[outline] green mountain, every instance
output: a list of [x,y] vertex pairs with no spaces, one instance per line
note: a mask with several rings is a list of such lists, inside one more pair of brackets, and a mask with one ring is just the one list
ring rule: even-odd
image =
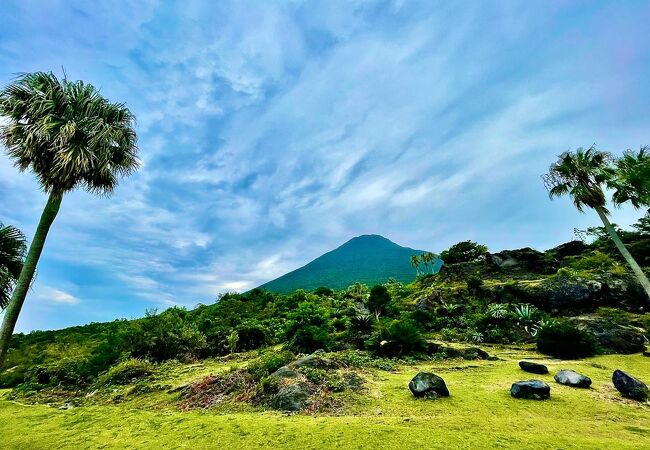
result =
[[[259,287],[273,292],[286,293],[299,289],[312,290],[322,286],[337,290],[342,289],[357,282],[363,283],[371,286],[380,283],[384,283],[391,277],[401,282],[408,283],[415,279],[415,270],[410,262],[411,255],[424,253],[424,251],[400,246],[386,238],[378,235],[364,235],[353,238],[337,248],[319,257],[302,267],[264,284]],[[439,269],[442,261],[436,260],[435,271]]]

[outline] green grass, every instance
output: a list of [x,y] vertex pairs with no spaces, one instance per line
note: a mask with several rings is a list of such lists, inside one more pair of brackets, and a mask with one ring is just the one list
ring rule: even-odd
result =
[[[63,410],[43,405],[25,406],[5,400],[0,400],[0,448],[15,449],[78,448],[284,448],[503,448],[599,448],[650,448],[650,405],[623,399],[611,385],[611,372],[619,368],[650,382],[650,360],[641,356],[608,355],[577,361],[548,360],[528,350],[490,349],[503,361],[468,361],[456,360],[404,366],[393,372],[371,370],[363,372],[368,390],[362,395],[346,395],[346,405],[340,415],[290,416],[251,408],[244,412],[201,411],[181,412],[174,407],[175,395],[161,392],[136,396],[119,404],[92,405]],[[444,377],[451,392],[451,397],[437,400],[415,400],[409,392],[406,383],[420,370],[430,370]],[[551,399],[545,402],[517,400],[509,396],[511,382],[532,378],[541,378],[551,384]],[[225,370],[233,362],[210,361],[202,367],[177,365],[168,367],[165,375],[158,375],[171,384],[185,382],[210,370]],[[552,374],[563,368],[571,368],[592,377],[593,389],[581,390],[558,385],[553,381]],[[539,359],[550,367],[551,374],[541,376],[525,373],[518,368],[517,361],[525,357]]]

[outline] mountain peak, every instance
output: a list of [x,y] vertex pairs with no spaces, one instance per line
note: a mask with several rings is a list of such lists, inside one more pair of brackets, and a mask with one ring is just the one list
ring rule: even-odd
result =
[[342,289],[357,282],[372,285],[384,283],[390,278],[406,283],[413,281],[415,277],[415,271],[410,263],[410,255],[424,253],[424,251],[400,246],[383,236],[375,234],[366,234],[354,237],[335,249],[324,254],[302,267],[264,284],[260,287],[270,291],[286,293],[299,289],[312,290],[322,286],[334,289]]

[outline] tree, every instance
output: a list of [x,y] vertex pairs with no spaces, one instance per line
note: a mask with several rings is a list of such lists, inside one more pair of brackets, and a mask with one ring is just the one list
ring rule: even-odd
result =
[[650,198],[647,194],[650,189],[650,178],[642,179],[642,173],[648,174],[648,157],[643,148],[637,155],[628,151],[621,159],[615,160],[609,153],[596,150],[593,146],[588,149],[578,148],[575,153],[567,152],[561,154],[556,162],[550,166],[549,174],[542,176],[551,198],[569,194],[577,210],[583,213],[585,207],[595,209],[614,243],[636,276],[639,282],[650,298],[650,282],[621,240],[615,228],[609,220],[605,187],[613,189],[612,201],[616,206],[629,201],[634,207],[650,206]]
[[420,275],[419,267],[421,262],[420,257],[419,255],[412,255],[410,258],[411,265],[416,269],[416,276],[419,277]]
[[0,222],[0,308],[4,309],[8,304],[14,285],[20,274],[26,249],[26,245],[25,238],[21,231],[12,226],[4,225]]
[[391,300],[390,294],[386,286],[382,285],[376,285],[371,289],[370,294],[368,300],[368,309],[372,312],[378,315],[384,312]]
[[485,255],[488,250],[486,246],[470,241],[463,241],[453,245],[448,249],[440,253],[440,257],[444,263],[449,264],[468,262],[474,262],[480,260]]
[[29,249],[0,329],[0,365],[4,359],[14,328],[31,283],[49,230],[59,210],[64,194],[80,186],[97,195],[109,196],[117,185],[119,177],[131,174],[138,166],[136,134],[134,130],[135,118],[123,104],[111,103],[99,94],[93,86],[80,81],[69,81],[66,76],[60,80],[52,73],[38,72],[22,75],[0,92],[0,116],[4,117],[6,123],[0,126],[0,141],[6,148],[8,154],[20,171],[30,170],[35,174],[44,192],[48,194],[48,199]]

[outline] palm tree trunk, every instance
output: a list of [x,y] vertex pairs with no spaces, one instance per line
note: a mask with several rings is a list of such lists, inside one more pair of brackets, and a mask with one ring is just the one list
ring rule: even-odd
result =
[[10,301],[6,309],[0,332],[0,367],[4,361],[15,326],[35,273],[37,264],[41,254],[49,230],[59,210],[62,199],[62,195],[52,193],[49,197],[46,205],[40,219],[37,229],[31,244]]
[[611,224],[606,214],[602,208],[595,208],[602,221],[607,231],[618,249],[626,261],[632,269],[638,280],[644,289],[650,299],[650,282],[639,265],[637,263],[627,249]]

